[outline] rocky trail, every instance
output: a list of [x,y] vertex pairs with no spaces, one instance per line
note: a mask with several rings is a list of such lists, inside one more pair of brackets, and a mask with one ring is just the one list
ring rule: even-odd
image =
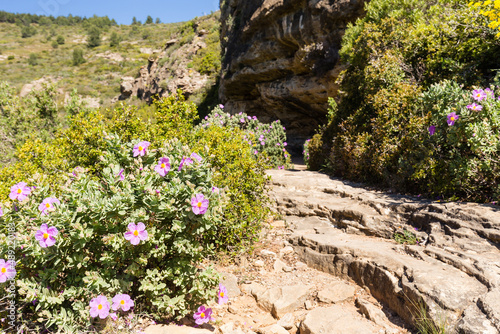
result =
[[[230,296],[230,303],[222,305],[211,305],[217,322],[197,328],[188,319],[184,326],[157,325],[148,327],[145,332],[149,334],[172,333],[270,334],[399,333],[416,333],[415,326],[426,322],[438,328],[446,328],[446,333],[495,334],[500,332],[500,210],[494,206],[469,203],[441,203],[371,190],[315,172],[306,171],[300,164],[293,170],[271,170],[271,194],[283,219],[271,222],[264,232],[261,244],[257,246],[254,257],[240,257],[236,264],[217,268],[224,273],[224,282]],[[414,233],[420,243],[413,245],[397,243],[392,236],[405,230]]]

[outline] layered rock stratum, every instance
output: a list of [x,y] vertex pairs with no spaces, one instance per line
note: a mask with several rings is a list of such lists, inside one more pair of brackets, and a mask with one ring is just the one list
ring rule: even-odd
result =
[[364,0],[264,0],[252,1],[222,0],[221,5],[221,37],[223,53],[223,61],[219,97],[231,113],[245,112],[257,116],[264,121],[279,119],[285,125],[291,144],[300,144],[317,129],[318,125],[324,122],[328,107],[328,98],[336,95],[338,88],[335,82],[342,68],[339,62],[339,52],[342,37],[348,23],[363,15]]

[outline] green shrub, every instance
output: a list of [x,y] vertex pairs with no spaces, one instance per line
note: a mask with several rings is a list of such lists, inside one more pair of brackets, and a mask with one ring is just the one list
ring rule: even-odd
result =
[[2,82],[0,85],[0,132],[2,139],[0,146],[0,165],[4,166],[15,162],[15,156],[16,148],[24,144],[26,140],[34,136],[38,137],[41,141],[45,142],[51,137],[62,120],[57,117],[57,106],[55,100],[55,88],[46,84],[44,89],[32,92],[28,97],[22,99],[18,97],[14,90],[6,83]]
[[83,56],[83,50],[79,48],[75,48],[73,51],[73,66],[77,66],[84,63],[85,61],[84,57]]
[[110,46],[113,47],[117,46],[119,45],[121,41],[121,37],[115,32],[113,32],[110,38]]
[[[119,293],[129,294],[135,302],[134,311],[158,317],[183,317],[196,307],[215,297],[217,277],[211,268],[201,267],[200,261],[213,252],[214,247],[202,241],[204,234],[220,225],[223,211],[224,195],[212,191],[212,175],[206,159],[179,168],[182,159],[192,153],[189,148],[174,140],[156,150],[149,150],[145,156],[133,157],[133,146],[139,142],[123,143],[116,137],[110,137],[102,154],[102,163],[105,167],[97,179],[81,170],[76,171],[71,175],[60,175],[66,182],[57,198],[61,203],[54,205],[55,210],[45,215],[41,214],[39,205],[44,199],[55,196],[54,190],[48,187],[38,187],[21,203],[2,205],[5,214],[1,217],[1,258],[7,258],[8,240],[8,226],[15,226],[21,248],[19,255],[23,258],[16,267],[17,301],[20,322],[24,328],[40,332],[46,329],[73,332],[91,325],[88,308],[91,299],[101,294],[110,298]],[[59,232],[54,246],[42,247],[34,236],[43,223],[57,228]],[[132,244],[123,236],[131,227],[130,224],[144,223],[148,236],[137,245]],[[209,200],[207,213],[195,214],[192,206],[192,199],[199,193]],[[169,157],[171,169],[164,178],[154,169],[161,157]],[[35,175],[28,181],[30,186],[39,186]],[[3,290],[0,297],[5,298],[7,292]],[[1,310],[4,319],[7,311]],[[203,158],[205,152],[197,151]]]
[[94,48],[101,45],[101,31],[98,27],[94,26],[91,26],[88,31],[87,38],[87,44],[89,48]]
[[60,36],[57,36],[56,42],[60,45],[61,45],[65,44],[65,40],[63,36],[59,35]]
[[21,31],[21,37],[24,38],[32,37],[32,36],[36,35],[37,31],[35,27],[30,25],[26,25],[28,26],[24,26]]
[[256,116],[251,117],[246,114],[241,112],[236,115],[231,115],[224,112],[221,105],[213,109],[211,113],[205,117],[199,127],[204,128],[210,127],[223,128],[237,128],[245,131],[245,135],[244,139],[248,142],[252,154],[257,157],[263,154],[268,165],[275,168],[284,168],[290,166],[290,156],[285,147],[287,146],[285,129],[278,120],[270,124],[266,124],[259,122]]
[[15,58],[15,56],[13,55],[9,55],[7,59],[10,60],[14,60]]
[[[350,65],[341,75],[337,109],[332,114],[328,125],[320,129],[321,144],[308,146],[309,159],[318,157],[319,163],[311,163],[315,168],[325,166],[334,175],[391,188],[401,192],[409,192],[449,198],[487,201],[492,199],[497,190],[499,179],[493,166],[497,153],[479,154],[468,149],[464,139],[469,135],[461,126],[445,127],[444,137],[429,136],[428,129],[432,121],[446,122],[446,117],[454,107],[465,115],[463,95],[468,96],[473,86],[486,87],[495,82],[498,71],[497,55],[500,51],[500,43],[493,30],[484,28],[485,19],[478,11],[451,0],[441,0],[431,3],[421,0],[372,0],[366,7],[366,16],[348,27],[342,41],[341,58]],[[488,120],[495,117],[495,107],[484,107],[490,128],[486,141],[496,143],[495,125]],[[478,119],[462,118],[471,124],[478,125]],[[432,143],[439,138],[444,138],[438,143]]]
[[252,247],[257,240],[264,220],[270,215],[269,202],[266,191],[266,185],[268,178],[265,173],[266,165],[265,157],[261,156],[256,159],[250,148],[244,132],[237,128],[226,127],[222,128],[216,127],[198,127],[195,131],[192,140],[194,149],[208,147],[208,154],[207,158],[214,169],[213,183],[217,188],[224,189],[228,199],[223,221],[215,229],[206,232],[206,242],[214,243],[217,249],[234,253],[245,251]]
[[34,66],[38,65],[38,55],[35,53],[30,53],[28,60],[28,64],[32,66]]
[[51,46],[53,47],[51,48],[57,49],[59,45],[57,42],[58,41],[52,41]]
[[[193,127],[197,117],[196,105],[185,101],[181,93],[155,101],[154,120],[148,121],[139,117],[141,111],[136,108],[121,104],[112,110],[107,111],[108,119],[96,110],[86,110],[73,103],[67,107],[67,113],[73,115],[67,128],[61,129],[54,134],[54,140],[47,142],[40,140],[29,140],[17,151],[18,165],[14,168],[5,168],[0,170],[0,199],[6,198],[13,180],[19,182],[29,175],[39,174],[43,177],[39,181],[40,186],[50,186],[54,193],[58,194],[65,181],[59,177],[63,173],[69,173],[77,167],[86,168],[91,175],[99,176],[106,166],[100,158],[106,147],[105,135],[113,133],[118,134],[125,143],[139,137],[152,143],[152,147],[160,147],[165,140],[177,138],[197,152],[203,152],[208,148],[205,158],[214,168],[214,184],[230,198],[229,209],[224,211],[224,221],[205,235],[205,241],[214,245],[218,250],[237,251],[248,248],[257,237],[262,222],[270,212],[267,206],[268,201],[265,191],[266,178],[265,169],[269,163],[267,154],[255,154],[249,143],[249,134],[236,127]],[[278,123],[272,123],[273,129],[263,124],[259,130],[267,136],[271,135],[282,144],[284,140],[284,132]],[[252,119],[252,124],[261,124]]]

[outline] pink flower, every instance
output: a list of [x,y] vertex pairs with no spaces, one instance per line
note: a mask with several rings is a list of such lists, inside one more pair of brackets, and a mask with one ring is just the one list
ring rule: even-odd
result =
[[219,188],[214,186],[212,188],[212,193],[216,193],[219,194]]
[[109,315],[113,321],[116,321],[118,318],[117,313],[113,312],[114,313],[110,313]]
[[227,289],[221,284],[219,284],[218,299],[218,304],[220,304],[227,303],[228,301]]
[[187,157],[183,157],[181,161],[180,165],[178,169],[178,171],[181,171],[184,165],[190,165],[194,162],[193,161],[191,158]]
[[142,141],[140,142],[134,146],[133,151],[133,156],[136,157],[140,155],[140,156],[144,156],[146,153],[147,149],[150,145],[150,142],[144,141]]
[[196,161],[201,162],[202,160],[201,156],[200,156],[196,153],[192,153],[190,157],[193,159],[198,160]]
[[141,222],[140,221],[137,225],[134,223],[130,223],[128,226],[128,232],[125,232],[124,237],[125,239],[130,241],[132,245],[137,245],[139,244],[141,240],[147,240],[148,238],[148,234],[146,230],[145,232],[145,225]]
[[209,205],[209,200],[204,198],[203,194],[196,194],[196,196],[192,198],[191,203],[192,207],[192,211],[197,215],[205,214],[207,210]]
[[1,207],[0,208],[0,216],[1,218],[4,214],[4,213]]
[[224,109],[224,105],[223,104],[219,104],[219,108],[222,109]]
[[53,246],[56,242],[55,236],[57,236],[58,232],[57,228],[55,227],[50,227],[49,228],[47,224],[42,224],[39,230],[38,230],[35,235],[35,239],[40,242],[39,243],[42,248],[45,248]]
[[429,126],[428,130],[430,135],[431,136],[435,134],[436,127],[434,125],[430,125],[432,126]]
[[124,169],[121,169],[117,175],[118,178],[119,176],[121,182],[122,181],[125,179],[125,178],[123,174],[124,173]]
[[95,298],[93,298],[90,302],[90,313],[91,317],[95,317],[99,316],[99,318],[104,319],[109,315],[110,304],[109,303],[106,297],[102,295],[99,296]]
[[168,173],[170,169],[170,167],[169,158],[165,157],[161,157],[157,165],[155,167],[155,171],[163,177],[165,177]]
[[49,213],[47,212],[51,212],[55,210],[54,205],[55,204],[56,204],[60,205],[60,201],[56,198],[49,197],[45,199],[44,199],[38,208],[42,215],[45,215]]
[[211,308],[206,308],[203,305],[199,307],[197,312],[194,315],[195,323],[199,325],[201,325],[208,322],[212,319],[211,314],[212,316],[212,312]]
[[477,101],[480,101],[486,98],[487,98],[487,94],[481,89],[478,89],[473,91],[473,99]]
[[16,275],[15,265],[15,261],[11,260],[5,261],[4,259],[0,259],[0,283],[3,283],[14,278]]
[[26,186],[28,185],[24,182],[21,182],[11,187],[11,191],[9,195],[10,199],[15,200],[22,201],[26,199],[30,193],[31,192],[31,188]]
[[474,111],[481,111],[483,107],[482,106],[475,103],[470,104],[472,105],[467,105],[467,108]]
[[454,112],[453,112],[447,115],[447,122],[449,126],[453,126],[455,123],[459,118],[459,116]]
[[120,309],[120,308],[124,311],[129,311],[131,307],[134,307],[134,303],[130,296],[127,294],[117,294],[112,300],[113,303],[112,308],[115,311]]

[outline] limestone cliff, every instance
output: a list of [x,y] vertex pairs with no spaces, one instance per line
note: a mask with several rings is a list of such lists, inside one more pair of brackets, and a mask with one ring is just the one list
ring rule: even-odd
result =
[[287,134],[296,145],[312,134],[325,119],[328,97],[336,95],[337,87],[335,81],[343,67],[339,63],[339,51],[343,34],[348,23],[363,15],[364,0],[221,0],[221,38],[223,53],[222,75],[219,93],[220,98],[230,112],[235,113],[242,111],[258,116],[263,120],[281,119],[287,129]]

